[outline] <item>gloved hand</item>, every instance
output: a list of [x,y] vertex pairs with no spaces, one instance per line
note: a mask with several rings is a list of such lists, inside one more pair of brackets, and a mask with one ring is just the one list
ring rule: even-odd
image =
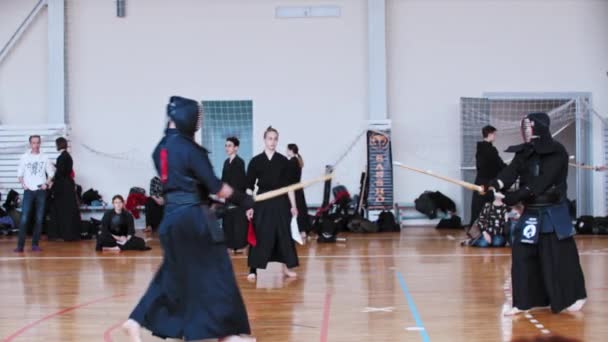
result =
[[485,186],[481,186],[483,187],[483,193],[481,193],[479,194],[481,198],[482,198],[484,202],[490,202],[494,201],[494,191]]
[[502,182],[499,181],[501,180],[495,179],[488,184],[483,186],[487,189],[489,188],[493,188],[497,190],[497,191],[502,190],[502,186],[503,186]]
[[494,200],[504,200],[506,196],[501,192],[495,190],[491,190],[494,194]]
[[232,196],[229,197],[228,200],[242,208],[247,210],[253,208],[255,203],[253,197],[242,192],[235,190],[234,189]]
[[511,206],[515,205],[521,201],[526,199],[532,195],[530,189],[526,187],[527,188],[521,188],[518,190],[511,192],[506,193],[503,201],[506,205]]
[[248,210],[253,208],[255,204],[255,201],[253,197],[249,195],[245,194],[244,200],[241,202],[240,207],[242,207],[244,209]]

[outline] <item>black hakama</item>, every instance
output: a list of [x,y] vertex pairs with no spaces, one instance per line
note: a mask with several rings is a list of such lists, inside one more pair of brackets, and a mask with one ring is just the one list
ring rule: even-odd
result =
[[200,206],[194,205],[185,207],[167,204],[164,217],[159,230],[159,238],[164,251],[163,263],[151,283],[149,287],[130,317],[157,336],[167,338],[183,338],[187,340],[210,339],[242,334],[251,334],[246,310],[239,290],[237,286],[231,262],[224,244],[214,243],[210,237],[209,226]]
[[[299,263],[295,245],[291,235],[291,214],[288,196],[284,195],[273,199],[256,203],[254,210],[253,226],[256,235],[257,245],[250,248],[248,262],[250,268],[257,269],[265,269],[269,261],[283,263],[289,268],[297,267]],[[289,162],[287,158],[276,151],[270,160],[265,153],[259,154],[250,161],[247,174],[248,186],[252,191],[257,181],[258,195],[273,190],[289,185]]]
[[222,224],[225,236],[225,243],[228,248],[234,250],[244,249],[247,245],[247,235],[248,221],[246,215],[246,211],[239,207],[230,207],[225,211]]
[[54,180],[51,190],[50,214],[51,220],[47,230],[47,235],[50,240],[59,239],[66,241],[71,241],[80,240],[81,228],[81,221],[79,208],[77,199],[75,182],[72,178],[73,164],[73,160],[68,152],[63,151],[57,159]]
[[97,239],[97,245],[96,250],[101,251],[105,248],[110,248],[119,247],[121,251],[130,251],[128,250],[137,251],[146,251],[152,249],[146,245],[145,240],[139,237],[135,236],[131,236],[127,242],[123,244],[119,244],[115,241],[111,235],[99,235]]
[[[298,211],[298,215],[297,219],[299,231],[309,233],[312,229],[312,225],[310,217],[308,213],[308,208],[305,196],[304,190],[300,189],[295,191],[295,196],[296,204]],[[292,158],[289,160],[290,166],[290,178],[289,183],[293,184],[301,182],[302,173],[302,169],[297,158]]]
[[208,193],[219,193],[223,183],[215,176],[206,151],[194,142],[192,138],[169,128],[166,138],[162,140],[154,154],[155,165],[164,182],[165,213],[159,229],[159,238],[164,251],[163,262],[145,294],[129,317],[159,337],[190,340],[217,339],[233,335],[250,334],[247,312],[237,285],[231,262],[225,246],[218,234],[220,230],[215,217],[203,202]]
[[[222,225],[224,232],[226,246],[231,249],[238,250],[247,246],[247,232],[248,222],[246,216],[246,211],[241,208],[230,205],[224,215]],[[247,181],[245,170],[245,163],[240,157],[236,156],[233,160],[227,159],[224,163],[221,180],[231,186],[236,190],[245,193]]]
[[145,216],[146,226],[151,228],[154,231],[156,231],[161,223],[164,211],[164,205],[159,205],[153,197],[147,197],[145,204]]
[[[534,307],[541,307],[550,306],[552,312],[558,313],[567,308],[578,300],[587,298],[584,277],[580,264],[578,252],[574,238],[571,236],[560,239],[556,232],[562,230],[557,227],[565,224],[572,226],[567,220],[555,220],[556,217],[562,216],[569,218],[566,205],[560,205],[547,210],[543,210],[540,215],[536,212],[532,214],[540,220],[539,229],[546,233],[539,233],[537,244],[521,243],[526,218],[530,216],[530,210],[524,213],[516,227],[512,255],[512,274],[513,306],[521,310],[527,310]],[[547,214],[550,209],[552,214]]]

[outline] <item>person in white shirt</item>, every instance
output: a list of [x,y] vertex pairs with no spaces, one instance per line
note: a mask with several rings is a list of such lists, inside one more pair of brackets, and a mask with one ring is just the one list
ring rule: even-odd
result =
[[26,236],[29,226],[33,223],[34,225],[32,243],[32,252],[40,252],[39,241],[44,218],[46,197],[46,192],[52,185],[51,180],[54,174],[54,167],[48,158],[40,151],[41,139],[40,135],[31,135],[29,139],[31,150],[25,153],[20,160],[18,170],[18,179],[24,190],[17,248],[14,251],[21,254],[24,250]]

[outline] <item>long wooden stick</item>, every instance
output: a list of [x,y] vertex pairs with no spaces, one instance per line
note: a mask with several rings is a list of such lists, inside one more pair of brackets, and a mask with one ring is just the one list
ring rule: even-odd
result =
[[294,184],[274,190],[255,196],[255,201],[258,202],[264,201],[270,199],[284,195],[291,191],[295,191],[307,187],[316,183],[323,182],[333,178],[333,173],[332,173],[310,180]]
[[482,186],[460,180],[455,179],[448,177],[436,174],[428,170],[424,170],[409,166],[403,164],[399,162],[393,162],[393,165],[430,176],[455,184],[470,190],[479,192],[483,194],[484,190]]
[[578,168],[588,170],[596,170],[596,167],[590,165],[574,163],[569,163],[569,166],[576,168]]

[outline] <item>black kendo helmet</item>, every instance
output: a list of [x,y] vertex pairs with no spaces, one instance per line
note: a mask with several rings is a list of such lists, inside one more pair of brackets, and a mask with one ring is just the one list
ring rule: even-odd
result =
[[[549,139],[551,138],[550,125],[550,117],[546,113],[542,112],[536,112],[526,115],[522,121],[521,126],[522,136],[525,142],[529,142],[536,138],[542,140]],[[529,127],[531,127],[531,131],[526,130]]]
[[194,100],[172,95],[167,106],[167,115],[175,124],[177,130],[184,134],[192,136],[200,128],[199,125],[201,110],[198,102]]

